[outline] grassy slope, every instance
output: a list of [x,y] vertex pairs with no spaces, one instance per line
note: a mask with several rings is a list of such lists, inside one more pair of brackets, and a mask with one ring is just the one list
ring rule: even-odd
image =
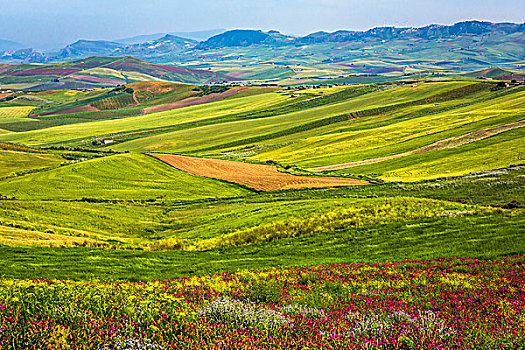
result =
[[147,128],[165,127],[170,126],[176,123],[188,122],[256,109],[269,107],[284,100],[284,96],[272,93],[272,94],[259,95],[210,103],[202,106],[194,106],[172,111],[163,112],[117,120],[95,122],[83,125],[81,129],[75,125],[65,125],[42,130],[38,130],[15,134],[11,138],[7,135],[4,139],[10,138],[10,141],[20,142],[33,145],[40,145],[50,143],[56,143],[73,140],[77,140],[114,133],[136,131]]
[[219,130],[215,125],[206,126],[148,137],[118,145],[117,149],[122,150],[144,151],[183,152],[195,151],[201,148],[221,148],[221,145],[234,141],[285,130],[292,127],[331,116],[363,110],[371,109],[382,106],[414,101],[464,86],[470,83],[461,81],[435,84],[423,84],[414,88],[405,86],[379,92],[367,94],[339,103],[311,108],[301,111],[255,119],[222,123]]
[[[19,236],[21,242],[37,245],[60,245],[109,243],[115,245],[149,245],[167,239],[186,240],[189,244],[237,232],[242,239],[227,243],[213,241],[200,247],[225,247],[202,252],[167,252],[94,250],[88,249],[0,248],[0,274],[30,278],[42,277],[85,278],[92,274],[103,278],[154,279],[245,268],[259,268],[269,266],[358,261],[396,260],[443,256],[493,257],[525,252],[521,237],[524,222],[522,211],[489,211],[452,202],[513,207],[524,205],[524,171],[496,172],[489,176],[405,184],[389,184],[348,188],[284,191],[257,194],[234,185],[187,175],[141,154],[120,154],[0,181],[0,194],[18,199],[0,200],[0,242],[13,244]],[[334,115],[425,98],[469,83],[464,81],[399,87],[385,91],[366,94],[326,105],[304,102],[303,109],[290,105],[290,95],[273,93],[232,99],[173,111],[125,119],[57,127],[29,132],[2,134],[0,138],[38,145],[86,138],[109,133],[160,127],[171,128],[174,124],[218,117],[214,125],[192,127],[110,146],[114,148],[141,150],[152,147],[174,151],[193,151],[210,147],[209,153],[231,148],[221,146],[233,140],[258,136]],[[412,149],[433,141],[494,125],[503,124],[522,119],[524,93],[518,91],[490,99],[497,94],[484,90],[456,100],[407,106],[383,114],[340,122],[269,139],[258,144],[298,142],[271,152],[278,156],[288,149],[291,161],[302,161],[317,147],[332,155],[341,154],[341,160],[375,156]],[[523,129],[517,129],[463,146],[420,154],[352,169],[351,173],[364,173],[411,180],[503,166],[517,154],[520,161],[523,148]],[[347,223],[337,213],[356,208],[373,212],[369,215],[355,217],[363,224]],[[309,219],[319,220],[321,232],[294,231],[298,227],[308,227]],[[277,238],[300,232],[297,237],[236,247],[230,246],[274,238],[277,231]],[[441,217],[445,211],[463,212],[471,210],[479,212],[474,216]],[[377,209],[386,202],[397,213],[408,212],[396,218]],[[263,227],[258,231],[269,235],[243,241],[252,227]],[[439,199],[445,202],[427,202],[419,198]],[[227,122],[234,115],[247,119]],[[411,215],[427,209],[427,215]],[[257,159],[264,160],[265,153],[260,152]],[[409,202],[397,197],[412,197]]]
[[[154,203],[130,201],[115,203],[102,203],[24,200],[20,201],[0,201],[0,243],[7,243],[13,236],[24,237],[30,232],[60,235],[63,239],[45,237],[24,242],[35,245],[71,245],[91,241],[104,242],[115,245],[151,245],[156,241],[171,237],[186,239],[205,239],[279,221],[290,222],[289,227],[297,227],[297,217],[305,222],[321,214],[331,218],[330,222],[336,224],[341,219],[330,214],[342,210],[366,210],[367,214],[353,217],[362,221],[361,225],[350,224],[333,229],[324,226],[321,232],[269,242],[198,252],[142,252],[89,250],[85,249],[53,250],[54,258],[48,259],[50,251],[31,248],[0,248],[0,254],[6,259],[16,251],[28,251],[34,262],[30,269],[17,265],[16,271],[26,277],[47,276],[66,278],[81,278],[91,273],[100,277],[153,279],[178,276],[188,273],[201,274],[244,267],[253,268],[269,266],[357,261],[396,260],[443,256],[491,257],[523,252],[524,247],[518,243],[524,218],[522,211],[480,212],[474,216],[440,216],[448,211],[460,212],[480,209],[446,201],[427,201],[420,198],[444,199],[479,205],[524,205],[525,169],[509,171],[500,171],[480,177],[405,184],[390,184],[344,188],[282,191],[252,195],[244,198],[186,202],[174,202],[163,199]],[[10,260],[0,261],[0,272],[9,274]],[[62,259],[73,259],[78,267],[67,261],[65,270],[56,270]],[[90,266],[91,256],[95,256],[105,263],[95,266]],[[374,223],[374,213],[380,207],[387,212],[378,211],[376,215],[383,218],[380,224]],[[137,197],[135,192],[127,191],[128,200]],[[388,213],[388,207],[396,213],[397,218]],[[98,192],[98,197],[103,198],[105,194]],[[214,263],[218,258],[223,264]],[[13,229],[21,231],[13,234]]]
[[364,166],[360,166],[342,170],[338,172],[349,172],[363,174],[375,174],[386,180],[393,181],[414,181],[442,176],[453,176],[475,171],[505,167],[514,164],[523,164],[525,160],[525,131],[522,127],[482,140],[461,146],[447,149],[431,151],[405,157]]
[[[167,247],[174,242],[182,243],[185,250],[203,250],[275,239],[295,235],[310,235],[315,222],[315,233],[343,226],[348,227],[368,226],[378,222],[387,223],[439,216],[446,212],[457,213],[475,211],[486,214],[491,211],[482,207],[435,200],[416,198],[351,199],[347,198],[334,199],[328,204],[322,199],[299,199],[275,202],[256,197],[222,201],[188,203],[181,205],[142,202],[104,203],[23,200],[0,202],[0,225],[36,232],[62,234],[66,239],[72,236],[81,238],[85,237],[122,246]],[[85,223],[84,217],[90,217],[89,222]]]
[[116,251],[112,250],[79,248],[57,249],[30,247],[0,247],[0,272],[4,277],[29,279],[42,278],[79,279],[94,279],[155,280],[244,269],[262,269],[274,266],[294,266],[336,263],[412,260],[439,257],[466,257],[491,258],[523,253],[525,249],[522,230],[525,221],[523,216],[489,217],[460,217],[409,223],[396,223],[336,232],[326,232],[317,235],[226,249],[197,252]]
[[[441,113],[433,114],[433,105],[426,105],[406,108],[390,114],[353,120],[324,130],[325,134],[321,136],[310,134],[297,135],[296,139],[301,141],[270,152],[257,155],[254,159],[262,161],[271,159],[287,163],[294,163],[304,166],[317,166],[327,164],[334,164],[369,159],[391,155],[415,149],[443,139],[461,135],[477,130],[493,126],[506,124],[521,120],[525,117],[525,91],[518,91],[512,94],[493,99],[471,103],[467,106],[448,110]],[[281,138],[278,142],[289,142],[291,138]],[[507,165],[502,162],[500,166]]]
[[83,198],[114,199],[154,199],[160,196],[171,199],[192,199],[237,196],[247,192],[236,186],[186,174],[144,155],[116,155],[83,162],[59,168],[22,177],[5,180],[0,183],[0,192],[5,195],[25,199],[79,199]]
[[0,178],[14,174],[36,169],[58,166],[65,160],[58,156],[50,154],[44,154],[21,152],[10,150],[0,150]]

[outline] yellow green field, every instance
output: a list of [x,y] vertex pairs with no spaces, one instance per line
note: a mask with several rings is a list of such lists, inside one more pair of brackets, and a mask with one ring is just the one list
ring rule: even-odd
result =
[[16,106],[12,107],[0,107],[0,119],[11,119],[27,117],[31,111],[35,108],[34,107],[28,106]]
[[59,166],[65,160],[58,156],[50,154],[44,154],[21,152],[0,149],[0,178],[1,178],[18,173],[22,173],[31,170],[42,168]]

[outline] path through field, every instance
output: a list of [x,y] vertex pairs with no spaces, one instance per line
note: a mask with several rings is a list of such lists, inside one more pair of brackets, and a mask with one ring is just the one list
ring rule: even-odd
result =
[[315,172],[344,169],[357,166],[366,165],[403,157],[424,152],[449,148],[456,147],[484,139],[498,134],[507,131],[525,126],[525,120],[521,120],[521,121],[474,131],[461,136],[457,136],[438,141],[428,145],[409,151],[388,156],[345,163],[324,166],[308,169]]
[[334,177],[325,177],[297,176],[279,172],[275,167],[267,165],[259,165],[233,161],[192,157],[167,154],[148,154],[180,170],[191,174],[238,183],[258,190],[265,191],[283,189],[291,189],[321,187],[338,187],[370,184],[363,180]]

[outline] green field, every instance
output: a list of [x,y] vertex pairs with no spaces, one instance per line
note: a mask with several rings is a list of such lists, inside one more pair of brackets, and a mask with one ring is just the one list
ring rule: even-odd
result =
[[10,150],[2,150],[0,147],[0,178],[36,169],[50,167],[54,167],[60,165],[65,160],[56,155],[21,152]]
[[186,174],[164,164],[147,156],[135,154],[131,155],[124,154],[105,157],[86,161],[51,170],[11,179],[7,179],[0,184],[0,192],[5,195],[23,199],[42,199],[79,200],[83,198],[90,198],[112,200],[126,199],[139,200],[162,198],[173,200],[187,200],[230,196],[235,197],[247,192],[240,187]]
[[[378,84],[309,89],[264,87],[249,89],[222,100],[156,113],[144,113],[145,108],[224,91],[229,87],[200,87],[163,83],[135,83],[112,89],[88,91],[54,91],[32,96],[23,92],[1,106],[2,110],[21,111],[0,120],[0,127],[10,131],[0,133],[0,233],[1,255],[0,272],[7,276],[75,278],[92,277],[144,280],[248,268],[360,261],[386,261],[446,256],[496,257],[524,252],[519,242],[523,220],[525,180],[523,167],[525,136],[525,91],[523,86],[498,87],[496,83],[471,79],[443,78],[407,84],[395,81]],[[260,192],[232,183],[186,174],[142,153],[151,151],[230,159],[258,163],[278,164],[280,170],[307,176],[329,175],[372,179],[371,185],[342,188],[312,189]],[[89,104],[101,110],[38,116],[46,113]],[[25,267],[11,258],[15,251],[24,251],[33,263]],[[367,162],[341,166],[321,173],[314,168],[358,161]],[[107,146],[100,141],[106,137],[114,140]],[[31,106],[12,106],[27,101]]]
[[0,107],[0,119],[7,119],[22,118],[28,116],[31,111],[34,107],[26,106],[21,106],[19,107]]

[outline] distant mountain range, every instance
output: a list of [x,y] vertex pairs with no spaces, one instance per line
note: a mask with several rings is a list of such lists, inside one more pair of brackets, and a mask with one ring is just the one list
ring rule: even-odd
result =
[[[181,34],[187,37],[170,34],[158,34],[134,37],[115,41],[94,40],[80,40],[54,52],[42,52],[9,42],[1,42],[0,63],[14,64],[27,63],[50,64],[84,59],[93,56],[116,58],[131,56],[151,62],[218,72],[232,78],[271,83],[287,80],[297,81],[314,80],[325,80],[336,83],[357,81],[351,76],[378,76],[401,78],[426,72],[437,75],[441,72],[476,71],[498,66],[510,69],[521,69],[525,67],[525,24],[467,21],[449,25],[431,25],[419,28],[378,27],[365,31],[353,31],[317,32],[301,37],[295,37],[275,31],[247,30],[211,31]],[[208,39],[195,40],[187,36]],[[184,78],[183,82],[197,83]],[[206,78],[197,80],[205,83]],[[379,81],[374,78],[366,81]]]
[[[199,51],[238,47],[278,47],[287,46],[291,48],[306,45],[344,43],[349,44],[394,42],[449,40],[463,40],[464,44],[468,46],[482,39],[487,40],[489,44],[497,38],[506,38],[510,42],[514,42],[523,46],[525,42],[525,24],[466,21],[449,26],[445,25],[431,25],[419,28],[378,27],[365,31],[354,31],[318,32],[302,37],[295,37],[282,34],[277,31],[264,32],[259,30],[232,30],[224,32],[219,30],[189,33],[171,34],[159,34],[140,36],[114,41],[99,41],[81,40],[67,46],[58,52],[50,53],[44,53],[24,48],[21,44],[0,40],[0,60],[4,62],[26,62],[41,63],[66,61],[95,55],[112,57],[126,55],[130,55],[155,61],[164,59],[168,56],[181,55],[183,60]],[[199,42],[198,38],[206,38],[209,34],[216,34],[205,40]]]
[[212,30],[199,31],[189,32],[180,32],[160,33],[136,36],[117,40],[113,40],[116,42],[128,45],[143,43],[156,40],[167,35],[176,36],[186,39],[190,39],[196,41],[204,41],[208,39],[213,36],[220,34],[226,31],[225,29],[214,29]]

